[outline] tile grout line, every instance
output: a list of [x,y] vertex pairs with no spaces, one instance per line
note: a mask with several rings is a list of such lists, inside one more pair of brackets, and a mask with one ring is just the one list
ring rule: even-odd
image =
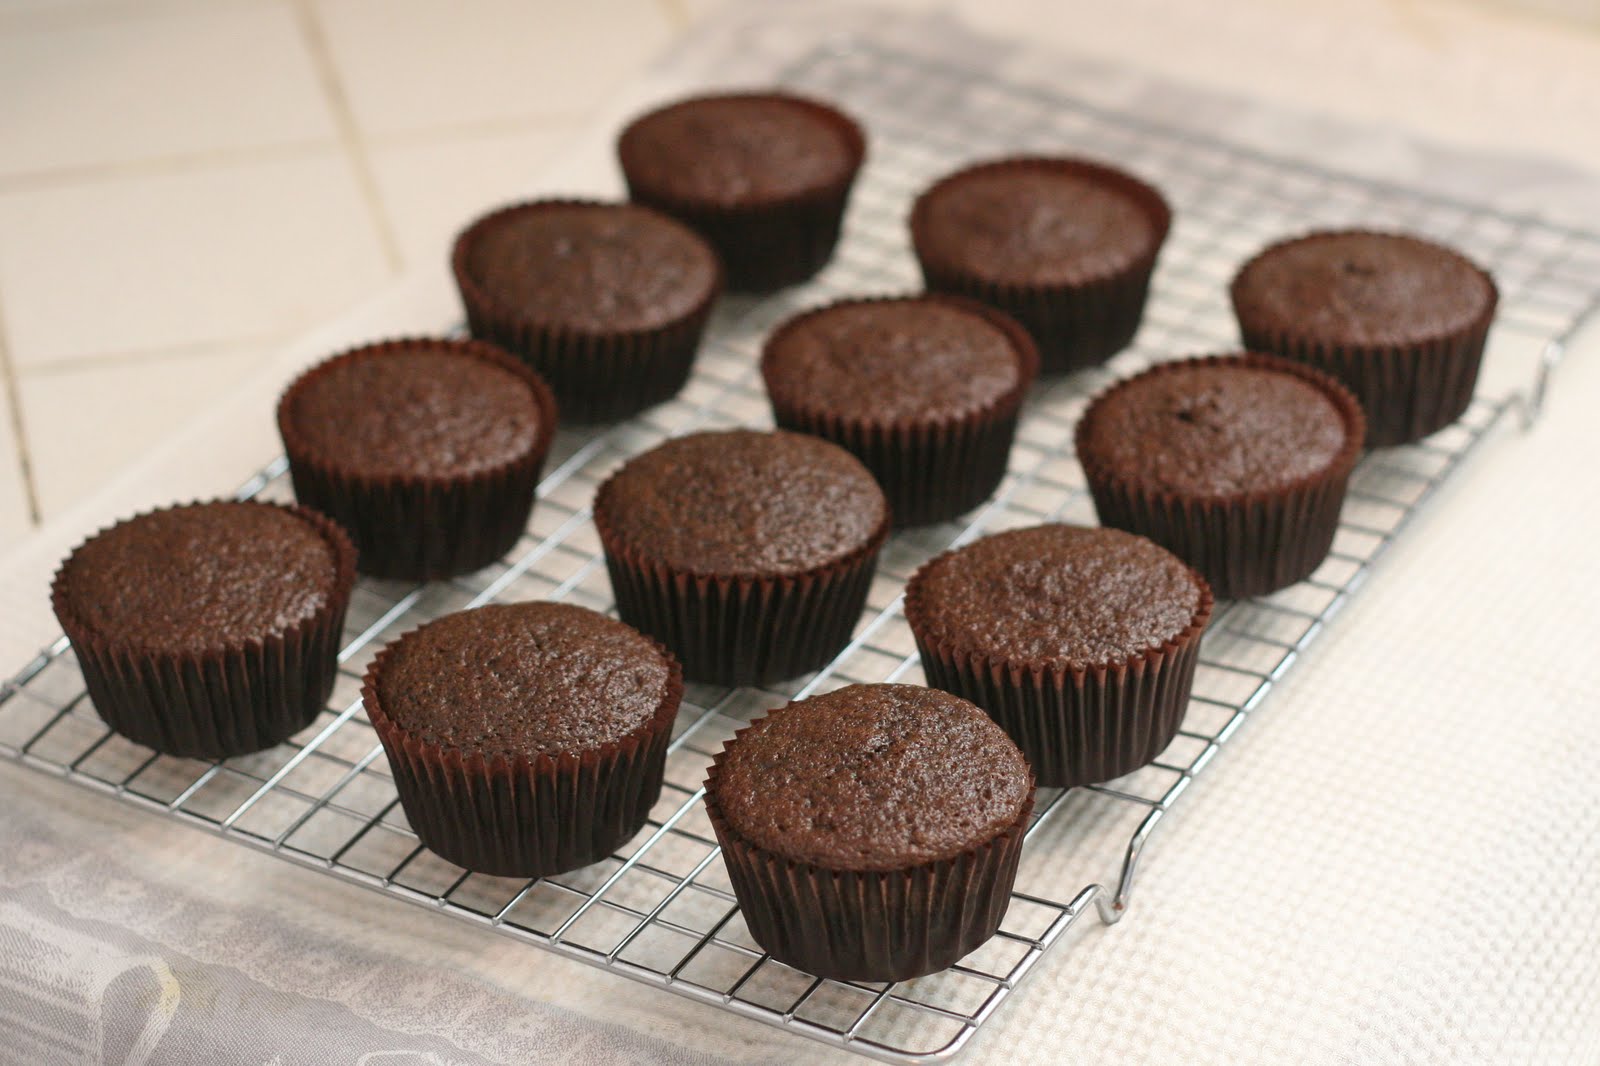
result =
[[30,364],[24,372],[34,376],[46,376],[121,367],[146,362],[155,363],[230,354],[241,347],[275,347],[286,343],[304,331],[297,329],[277,329],[255,333],[153,347],[93,352],[89,354],[58,357]]
[[339,149],[339,142],[331,139],[306,139],[275,144],[198,152],[186,152],[109,162],[64,166],[0,174],[0,194],[57,188],[63,185],[116,181],[131,177],[159,176],[215,168],[300,160]]
[[393,273],[398,274],[403,270],[404,260],[394,228],[383,205],[375,174],[320,20],[311,0],[295,0],[293,6],[302,38],[312,58],[323,93],[338,127],[339,135],[376,232],[385,257]]
[[20,472],[31,524],[36,527],[42,523],[42,514],[37,486],[29,452],[22,405],[20,383],[5,338],[3,313],[0,313],[0,378],[6,390],[7,400],[17,452],[17,461]]

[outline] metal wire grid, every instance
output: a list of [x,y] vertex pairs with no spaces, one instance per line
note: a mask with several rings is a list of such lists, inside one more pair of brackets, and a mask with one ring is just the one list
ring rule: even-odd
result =
[[[625,425],[594,433],[562,431],[529,530],[506,561],[466,578],[420,586],[364,580],[356,588],[332,706],[308,729],[276,749],[215,764],[158,755],[110,733],[89,706],[72,652],[62,637],[0,690],[0,754],[336,876],[792,1031],[895,1063],[955,1056],[1092,901],[1108,923],[1126,908],[1141,850],[1152,830],[1360,583],[1398,531],[1520,397],[1477,401],[1459,424],[1420,444],[1370,455],[1357,470],[1331,557],[1309,580],[1267,598],[1223,605],[1206,636],[1185,729],[1156,763],[1114,783],[1069,791],[1041,790],[1013,903],[997,938],[946,972],[892,986],[819,980],[770,960],[750,938],[736,908],[700,798],[705,765],[739,725],[790,699],[856,682],[924,679],[899,604],[905,579],[933,553],[999,529],[1056,520],[1092,523],[1095,516],[1069,442],[1087,395],[1154,360],[1236,345],[1223,293],[1236,264],[1268,239],[1317,224],[1394,225],[1435,235],[1493,265],[1504,296],[1490,357],[1551,361],[1600,301],[1600,239],[1483,208],[1314,170],[906,53],[863,44],[813,52],[785,78],[798,88],[841,101],[869,125],[874,153],[853,202],[839,256],[822,276],[800,290],[762,301],[729,301],[719,314],[690,384],[678,398]],[[530,882],[466,873],[422,849],[407,825],[377,740],[359,707],[359,677],[384,642],[438,615],[482,603],[544,598],[614,609],[588,507],[597,484],[623,459],[684,430],[771,422],[754,363],[765,330],[795,310],[843,295],[911,290],[918,282],[902,227],[910,197],[935,176],[970,158],[1033,149],[1067,149],[1114,160],[1153,179],[1178,207],[1139,339],[1107,368],[1054,383],[1031,398],[1002,490],[967,521],[898,535],[889,542],[853,642],[819,675],[767,689],[690,686],[670,750],[662,796],[641,833],[607,860],[571,874]],[[238,496],[288,500],[291,496],[282,458],[249,479]]]

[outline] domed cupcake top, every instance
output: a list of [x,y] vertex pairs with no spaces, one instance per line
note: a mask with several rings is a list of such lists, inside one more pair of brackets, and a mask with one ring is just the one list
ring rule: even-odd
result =
[[1025,387],[1035,371],[1037,359],[1018,327],[1006,329],[993,312],[946,297],[926,296],[890,299],[845,301],[798,316],[781,326],[766,346],[761,367],[769,391],[777,401],[833,417],[873,424],[934,421],[961,418],[990,407]]
[[838,563],[880,542],[888,529],[888,509],[882,490],[859,460],[837,445],[797,433],[736,430],[702,433],[671,439],[629,461],[600,487],[593,510],[603,537],[647,563],[658,563],[677,571],[722,576],[795,574]]
[[688,227],[656,211],[637,205],[550,200],[511,206],[479,219],[459,237],[454,260],[459,283],[474,287],[501,311],[544,327],[605,334],[662,327],[690,315],[712,298],[720,286],[720,268],[712,249]]
[[98,533],[73,552],[56,577],[57,607],[109,644],[164,652],[195,653],[274,637],[323,613],[354,559],[347,544],[338,544],[304,512],[271,504],[223,501],[178,506],[143,514]]
[[734,832],[760,848],[790,859],[840,870],[894,870],[950,858],[987,842],[1017,821],[1032,793],[1032,776],[1018,748],[992,720],[969,702],[937,690],[905,685],[855,685],[783,707],[741,731],[719,756],[708,785],[709,798]]
[[1321,373],[1278,358],[1254,355],[1191,360],[1161,365],[1111,387],[1091,403],[1077,430],[1079,458],[1144,491],[1215,497],[1278,490],[1352,457],[1362,440],[1363,424],[1359,409],[1346,390]]
[[854,171],[862,156],[861,132],[843,115],[821,103],[782,93],[742,93],[696,97],[660,108],[633,121],[620,136],[617,150],[631,181],[677,200],[720,205],[759,203],[833,187]]
[[1001,284],[1039,285],[1072,284],[1122,271],[1155,252],[1165,235],[1171,213],[1157,191],[1123,172],[1084,160],[1031,157],[980,164],[948,176],[925,191],[914,204],[911,226],[918,257],[922,262]]
[[1083,670],[1120,663],[1160,648],[1196,624],[1211,600],[1203,580],[1174,555],[1143,537],[1112,529],[1046,525],[998,533],[931,560],[911,579],[906,597],[906,614],[922,643],[942,647],[957,656],[974,653],[990,658]]
[[299,453],[313,456],[318,463],[364,477],[459,477],[497,469],[527,456],[553,431],[554,407],[532,375],[490,345],[468,341],[417,339],[380,343],[339,356],[309,371],[287,391],[280,407],[280,425]]
[[621,740],[659,714],[677,682],[673,660],[654,642],[623,623],[575,605],[535,602],[482,607],[445,616],[405,635],[383,652],[370,680],[383,713],[393,724],[419,740],[469,753],[534,756],[579,753]]
[[1250,331],[1355,346],[1405,345],[1470,329],[1491,313],[1496,299],[1494,283],[1482,269],[1449,248],[1411,236],[1360,231],[1323,231],[1271,245],[1243,266],[1230,287],[1236,312]]

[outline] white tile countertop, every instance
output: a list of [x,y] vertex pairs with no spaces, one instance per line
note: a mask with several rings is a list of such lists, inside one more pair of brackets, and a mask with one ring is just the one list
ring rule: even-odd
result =
[[[728,9],[716,0],[425,3],[420,0],[0,0],[0,419],[0,677],[53,629],[42,587],[63,550],[99,523],[173,497],[224,493],[276,449],[269,401],[296,367],[383,329],[430,330],[458,314],[443,258],[461,222],[505,198],[591,187],[619,109],[635,99],[654,55]],[[1597,744],[1592,610],[1570,592],[1600,582],[1591,540],[1600,494],[1585,471],[1600,434],[1587,408],[1600,382],[1600,331],[1590,330],[1563,371],[1543,423],[1526,435],[1506,429],[1448,486],[1242,734],[1147,860],[1130,921],[1068,932],[1078,943],[1044,965],[960,1062],[1599,1062],[1600,805],[1576,755]],[[183,976],[184,1003],[244,1032],[410,1035],[419,1050],[407,1062],[862,1061],[347,886],[10,765],[0,765],[8,804],[0,896],[159,946]],[[944,6],[979,28],[1094,60],[1283,106],[1240,133],[1255,143],[1294,142],[1296,111],[1338,116],[1367,134],[1330,148],[1344,168],[1404,171],[1419,134],[1482,166],[1485,152],[1537,155],[1600,172],[1600,14],[1569,0],[1515,7],[1446,0],[1216,0],[960,0]],[[1554,205],[1562,190],[1519,180],[1548,170],[1507,165],[1487,179],[1518,211]],[[223,971],[261,1002],[215,1001],[201,977]],[[283,1062],[319,1061],[287,1043]]]

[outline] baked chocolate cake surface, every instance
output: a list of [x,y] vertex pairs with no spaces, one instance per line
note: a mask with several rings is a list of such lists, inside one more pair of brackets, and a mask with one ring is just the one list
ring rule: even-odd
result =
[[596,521],[642,559],[685,573],[772,576],[798,573],[838,563],[881,538],[889,520],[884,494],[866,468],[846,450],[817,438],[795,433],[737,430],[699,433],[671,439],[629,461],[600,488],[595,502]]
[[847,180],[860,161],[860,149],[848,127],[810,103],[781,94],[732,94],[685,100],[642,116],[623,132],[618,149],[631,182],[678,200],[724,205],[764,202],[831,187]]
[[1020,166],[969,169],[935,185],[918,201],[912,223],[919,259],[996,282],[1026,284],[1072,283],[1128,269],[1161,242],[1165,228],[1146,203],[1096,171],[1056,165]]
[[1199,577],[1172,554],[1145,538],[1118,530],[1064,525],[1046,525],[998,533],[932,560],[914,576],[907,599],[907,616],[922,643],[947,647],[955,654],[976,653],[988,659],[1064,666],[1079,670],[1120,663],[1160,648],[1193,626],[1205,598]]
[[1326,343],[1355,346],[1408,345],[1471,330],[1493,307],[1496,297],[1492,280],[1472,262],[1448,248],[1411,236],[1357,231],[1321,232],[1275,245],[1247,263],[1233,282],[1231,293],[1237,315],[1251,332],[1318,339]]
[[500,468],[527,456],[541,439],[547,417],[527,380],[512,369],[471,353],[455,342],[404,341],[367,356],[333,360],[288,393],[283,413],[300,445],[322,463],[358,477],[461,477]]
[[112,526],[80,546],[64,564],[59,582],[65,605],[79,622],[107,643],[158,652],[189,654],[271,637],[326,612],[339,589],[339,557],[332,542],[311,523],[286,508],[250,502],[208,502],[151,512]]
[[549,327],[608,334],[659,328],[690,316],[708,303],[720,286],[719,268],[712,250],[685,226],[653,210],[635,205],[546,201],[496,213],[469,230],[460,263],[467,276],[502,312]]
[[1270,366],[1223,361],[1189,363],[1168,367],[1119,383],[1096,400],[1086,412],[1079,437],[1080,453],[1122,482],[1144,490],[1201,496],[1217,496],[1277,489],[1327,469],[1350,448],[1350,415],[1329,391],[1303,376]]
[[727,824],[750,843],[780,856],[832,870],[898,870],[949,858],[993,840],[1016,822],[1032,795],[1032,776],[1021,753],[1000,728],[969,702],[936,690],[906,685],[854,685],[781,708],[742,731],[723,753],[715,778],[713,799]]
[[876,424],[949,420],[964,417],[990,407],[1019,388],[1029,371],[1013,337],[982,312],[936,297],[845,302],[803,316],[776,334],[764,353],[763,373],[773,398],[826,415]]
[[472,753],[534,756],[581,752],[617,742],[648,724],[661,709],[671,687],[672,664],[657,644],[623,623],[575,605],[535,602],[482,607],[442,617],[404,636],[386,655],[373,683],[384,714],[398,727],[423,742]]

